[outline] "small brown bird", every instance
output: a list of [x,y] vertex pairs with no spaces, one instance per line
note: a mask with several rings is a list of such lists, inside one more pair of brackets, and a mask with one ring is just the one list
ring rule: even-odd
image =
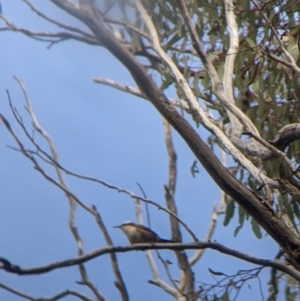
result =
[[171,243],[175,241],[173,241],[160,238],[155,232],[148,228],[142,225],[138,225],[132,222],[128,221],[129,222],[125,222],[119,226],[115,226],[115,228],[120,228],[126,236],[129,241],[131,244],[146,243]]

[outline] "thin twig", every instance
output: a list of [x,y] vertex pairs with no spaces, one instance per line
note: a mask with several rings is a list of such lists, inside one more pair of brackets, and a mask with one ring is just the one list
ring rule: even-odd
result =
[[57,25],[57,26],[68,30],[74,32],[78,33],[89,38],[90,39],[94,39],[96,40],[94,36],[86,32],[79,29],[80,28],[73,27],[57,21],[51,18],[44,14],[39,10],[28,0],[21,0],[24,2],[30,7],[32,11],[38,15],[40,17],[53,24]]
[[42,301],[40,300],[47,301],[56,301],[60,299],[64,298],[68,296],[74,296],[83,301],[94,301],[94,299],[90,299],[90,298],[79,293],[75,291],[70,290],[66,290],[57,294],[52,297],[37,297],[39,298],[33,297],[31,296],[12,288],[2,283],[0,283],[0,288],[1,288],[15,295],[31,301]]
[[[119,291],[121,295],[123,301],[128,301],[129,297],[126,286],[119,268],[118,261],[116,255],[117,254],[111,253],[110,255],[111,263],[113,270],[114,273],[117,280],[115,283],[115,285]],[[96,206],[93,206],[92,209],[98,225],[102,232],[108,246],[112,246],[113,244],[112,240],[102,219],[99,212],[97,210]]]

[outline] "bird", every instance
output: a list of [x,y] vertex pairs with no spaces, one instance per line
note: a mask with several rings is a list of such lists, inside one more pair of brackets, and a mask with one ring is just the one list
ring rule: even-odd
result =
[[145,226],[136,224],[130,221],[126,221],[120,225],[114,227],[121,229],[126,236],[132,246],[134,244],[145,243],[174,243],[174,241],[160,238],[155,232]]

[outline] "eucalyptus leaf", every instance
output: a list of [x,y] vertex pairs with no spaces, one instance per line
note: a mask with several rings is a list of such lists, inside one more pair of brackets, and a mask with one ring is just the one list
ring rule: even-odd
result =
[[256,220],[252,218],[251,220],[252,230],[255,235],[259,240],[260,238],[261,240],[262,236],[261,232],[260,227],[256,221],[254,221]]
[[233,200],[229,200],[231,201],[227,204],[225,215],[225,218],[223,224],[225,226],[227,226],[232,218],[234,214],[235,206],[235,202]]

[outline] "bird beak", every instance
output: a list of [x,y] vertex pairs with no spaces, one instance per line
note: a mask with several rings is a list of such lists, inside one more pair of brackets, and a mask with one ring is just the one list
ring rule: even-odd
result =
[[113,226],[113,228],[120,228],[120,226]]

